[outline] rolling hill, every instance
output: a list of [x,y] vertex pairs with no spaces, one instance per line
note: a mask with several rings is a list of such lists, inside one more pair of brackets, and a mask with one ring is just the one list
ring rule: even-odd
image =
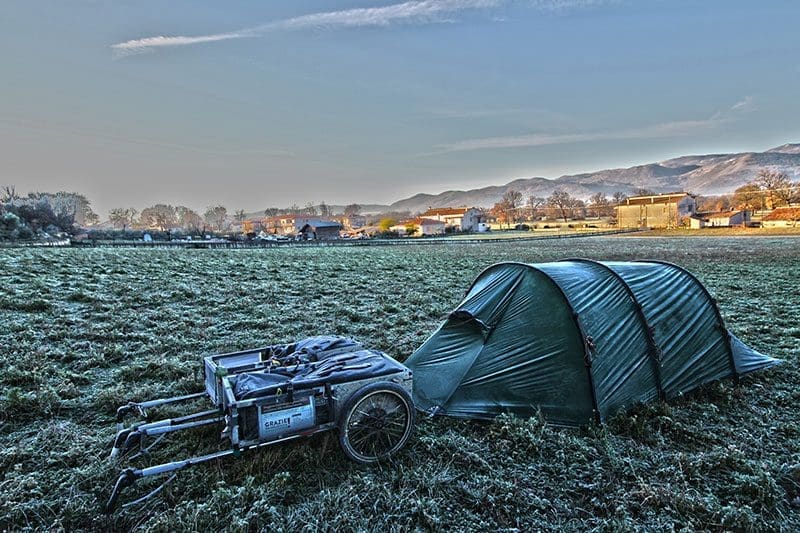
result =
[[715,195],[729,193],[754,178],[760,169],[765,168],[785,172],[794,179],[800,178],[800,143],[783,145],[763,152],[754,152],[684,156],[660,162],[626,168],[602,170],[596,172],[562,176],[556,179],[538,177],[518,179],[504,185],[492,186],[464,191],[446,191],[439,194],[418,194],[391,204],[386,210],[420,212],[432,207],[461,206],[492,207],[509,190],[519,190],[525,199],[530,196],[548,197],[557,188],[564,189],[572,195],[584,199],[597,192],[603,192],[610,195],[617,191],[629,194],[636,188],[644,188],[659,192],[684,191],[702,195]]

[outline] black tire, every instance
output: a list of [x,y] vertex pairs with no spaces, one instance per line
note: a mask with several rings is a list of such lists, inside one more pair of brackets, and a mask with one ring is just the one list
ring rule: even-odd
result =
[[372,464],[390,457],[399,451],[410,438],[414,426],[415,412],[413,401],[407,391],[397,384],[388,382],[377,382],[365,386],[354,393],[345,403],[338,421],[339,443],[344,453],[349,459],[362,464]]

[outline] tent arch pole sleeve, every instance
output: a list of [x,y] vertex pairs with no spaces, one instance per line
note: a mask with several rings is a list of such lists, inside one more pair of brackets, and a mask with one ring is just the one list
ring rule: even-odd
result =
[[596,423],[601,424],[602,420],[600,412],[592,370],[592,357],[590,344],[590,340],[582,323],[578,314],[575,310],[567,295],[558,283],[554,280],[544,271],[532,265],[523,265],[541,274],[551,285],[555,287],[562,298],[582,338],[582,344],[584,348],[584,359],[591,396],[593,412]]
[[539,271],[539,270],[530,264],[517,261],[505,261],[501,262],[495,263],[483,269],[474,279],[465,293],[464,296],[468,296],[484,275],[493,270],[511,265]]
[[666,394],[664,390],[661,372],[661,351],[654,338],[652,329],[646,318],[640,302],[638,301],[630,287],[619,274],[602,262],[584,258],[569,258],[562,261],[581,262],[593,264],[605,270],[617,280],[621,283],[634,305],[638,317],[642,325],[649,347],[649,353],[654,372],[659,397],[662,401],[666,399]]
[[703,283],[692,273],[686,269],[680,266],[670,262],[661,260],[647,260],[645,261],[635,261],[637,262],[661,264],[672,268],[686,275],[705,295],[716,316],[717,325],[723,337],[723,341],[728,352],[731,369],[733,374],[734,382],[738,384],[740,381],[740,374],[737,369],[729,332],[726,327],[716,300],[710,293]]

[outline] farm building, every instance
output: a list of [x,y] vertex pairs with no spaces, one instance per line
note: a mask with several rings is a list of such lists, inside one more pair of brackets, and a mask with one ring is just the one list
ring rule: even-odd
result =
[[346,229],[351,230],[357,229],[366,226],[366,216],[358,214],[356,215],[348,215],[342,216],[339,220]]
[[[308,215],[282,214],[265,218],[263,222],[264,230],[269,233],[284,235],[295,235],[301,226],[308,221]],[[298,227],[297,222],[302,222]]]
[[485,221],[485,217],[483,212],[476,208],[451,208],[433,208],[429,209],[420,216],[423,218],[431,219],[444,222],[446,227],[450,228],[454,228],[460,231],[478,231],[480,223]]
[[678,227],[680,219],[693,215],[696,210],[696,204],[695,197],[685,192],[678,192],[644,196],[636,196],[628,198],[616,208],[619,228],[639,228],[643,227],[656,228]]
[[413,227],[414,231],[409,236],[413,236],[441,235],[445,233],[445,223],[439,220],[423,218],[419,218],[393,226],[389,229],[403,236],[409,233],[408,229]]
[[246,220],[234,222],[231,226],[231,231],[234,233],[251,234],[256,234],[264,229],[263,226],[263,219],[246,219]]
[[282,214],[276,216],[265,218],[262,224],[264,230],[268,233],[290,236],[294,236],[301,232],[304,226],[308,225],[313,226],[321,226],[321,223],[332,224],[338,224],[340,230],[343,225],[333,221],[320,219],[312,215],[304,214]]
[[311,222],[307,222],[298,230],[298,237],[302,240],[327,240],[338,239],[342,228],[341,224],[337,222],[320,220],[312,220]]
[[708,213],[697,213],[690,218],[690,228],[697,229],[705,227],[720,227],[743,226],[751,222],[751,212],[748,210],[731,210],[727,211]]
[[800,207],[785,207],[775,209],[761,219],[762,227],[796,227],[800,221]]

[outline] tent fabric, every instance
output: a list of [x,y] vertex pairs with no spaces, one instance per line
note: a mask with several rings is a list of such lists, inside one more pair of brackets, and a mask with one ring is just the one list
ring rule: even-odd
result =
[[602,421],[622,409],[639,402],[673,398],[714,380],[733,377],[778,364],[778,360],[754,351],[727,331],[715,301],[696,277],[679,266],[664,262],[601,262],[584,259],[573,259],[543,264],[497,263],[479,274],[463,300],[440,327],[405,363],[414,373],[414,399],[417,407],[426,412],[465,418],[489,418],[507,412],[529,417],[540,411],[550,423],[573,426]]

